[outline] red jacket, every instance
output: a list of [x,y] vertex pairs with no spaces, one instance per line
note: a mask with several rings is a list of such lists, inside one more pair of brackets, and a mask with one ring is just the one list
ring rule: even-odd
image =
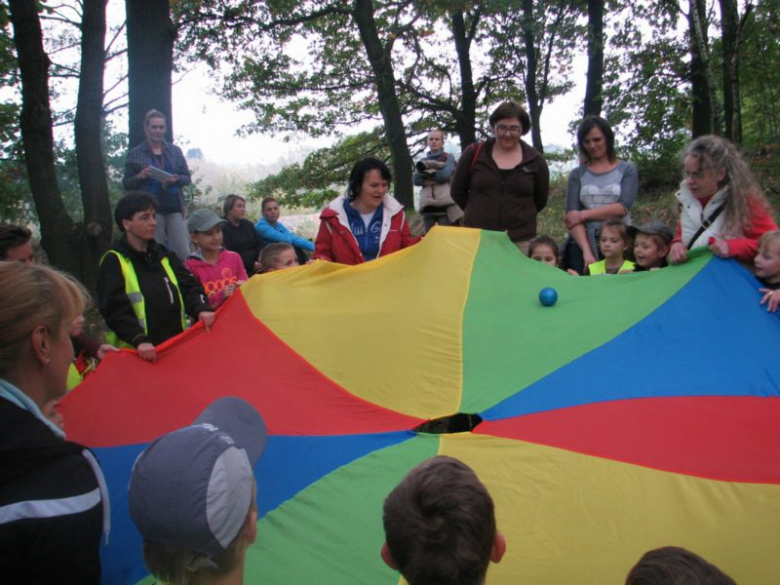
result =
[[[348,265],[354,265],[366,262],[360,250],[356,239],[351,232],[346,214],[343,208],[345,197],[340,196],[329,204],[320,215],[321,222],[312,258],[330,261]],[[384,208],[382,227],[380,237],[380,249],[378,257],[386,255],[417,243],[421,239],[411,235],[402,206],[392,196],[386,195],[382,204]]]

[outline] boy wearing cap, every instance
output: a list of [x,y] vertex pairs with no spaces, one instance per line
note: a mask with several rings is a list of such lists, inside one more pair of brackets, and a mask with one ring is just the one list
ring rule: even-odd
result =
[[185,266],[199,281],[205,290],[209,302],[215,309],[222,305],[248,277],[240,255],[222,248],[223,240],[222,224],[226,221],[210,209],[199,209],[190,216],[187,223],[190,239],[196,248],[195,253],[191,254],[185,262]]
[[174,584],[187,583],[233,585],[242,584],[246,549],[255,541],[257,520],[256,489],[253,469],[263,452],[267,438],[265,423],[259,413],[247,402],[237,397],[223,397],[207,407],[192,425],[158,438],[143,451],[134,464],[128,490],[130,514],[144,541],[144,559],[152,575],[162,582]]
[[116,204],[115,219],[122,236],[101,260],[97,287],[99,308],[108,328],[107,342],[116,347],[136,348],[140,357],[149,361],[156,360],[156,346],[187,328],[186,315],[203,322],[207,331],[216,318],[199,283],[183,266],[177,257],[155,241],[156,217],[155,200],[146,192],[129,192]]
[[433,583],[456,583],[460,585],[484,585],[489,562],[500,562],[506,549],[505,537],[497,530],[493,501],[488,491],[471,468],[458,460],[447,456],[435,456],[412,469],[396,488],[386,498],[383,509],[383,519],[386,541],[381,550],[381,555],[386,564],[400,572],[410,585],[427,585]]
[[644,224],[629,228],[629,232],[634,238],[634,255],[636,263],[635,271],[644,271],[655,270],[668,266],[667,258],[674,235],[670,227],[660,221],[654,220]]

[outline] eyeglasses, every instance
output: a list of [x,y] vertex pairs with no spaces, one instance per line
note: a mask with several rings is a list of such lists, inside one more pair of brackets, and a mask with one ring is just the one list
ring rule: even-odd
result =
[[516,125],[512,126],[498,125],[494,128],[498,134],[510,134],[517,135],[521,134],[522,130],[522,126]]

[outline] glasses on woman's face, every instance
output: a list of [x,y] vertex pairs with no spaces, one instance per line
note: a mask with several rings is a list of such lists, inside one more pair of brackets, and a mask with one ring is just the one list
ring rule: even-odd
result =
[[509,126],[499,124],[495,128],[496,133],[503,135],[509,134],[514,135],[520,135],[522,131],[522,126],[517,125]]

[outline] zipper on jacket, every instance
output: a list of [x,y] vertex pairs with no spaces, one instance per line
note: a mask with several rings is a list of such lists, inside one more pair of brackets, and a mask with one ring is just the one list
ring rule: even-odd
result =
[[169,295],[169,299],[172,306],[174,303],[174,296],[173,291],[172,291],[170,282],[167,276],[164,278]]

